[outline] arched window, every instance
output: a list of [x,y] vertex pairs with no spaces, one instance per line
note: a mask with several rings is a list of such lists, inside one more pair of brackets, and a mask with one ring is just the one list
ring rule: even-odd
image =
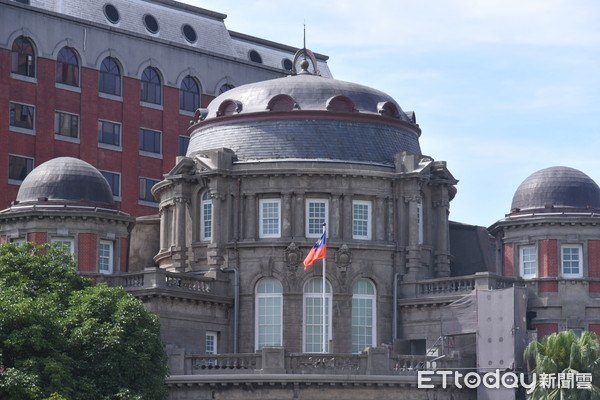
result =
[[219,90],[219,94],[225,93],[225,92],[234,88],[234,85],[227,83],[221,86]]
[[376,295],[374,286],[368,279],[360,279],[353,285],[352,306],[352,353],[359,353],[367,347],[372,347],[376,346]]
[[20,36],[13,42],[11,54],[11,72],[17,74],[30,77],[35,77],[35,53],[34,48],[30,40],[22,36]]
[[180,109],[186,111],[193,112],[200,107],[200,90],[198,85],[195,79],[190,76],[186,76],[183,80],[181,84],[180,91]]
[[210,190],[205,190],[201,197],[200,228],[200,236],[201,240],[206,241],[211,240],[212,236],[212,203],[211,194]]
[[[303,306],[304,311],[303,330],[304,353],[323,353],[323,282],[322,278],[312,278],[304,285]],[[331,338],[331,312],[332,308],[331,299],[331,285],[326,281],[325,308],[325,352],[329,352],[329,341]]]
[[117,96],[121,96],[121,72],[118,64],[114,58],[110,57],[106,57],[102,62],[100,69],[99,92],[105,93]]
[[158,73],[155,69],[151,67],[147,67],[142,73],[141,82],[141,101],[143,102],[155,104],[162,104],[162,96],[161,79]]
[[56,82],[59,83],[72,86],[79,86],[79,62],[74,50],[68,47],[63,47],[58,54],[56,68]]
[[281,284],[277,279],[271,278],[263,278],[258,283],[256,287],[255,336],[255,349],[259,350],[266,346],[281,346],[282,342],[283,296],[282,295],[283,289]]

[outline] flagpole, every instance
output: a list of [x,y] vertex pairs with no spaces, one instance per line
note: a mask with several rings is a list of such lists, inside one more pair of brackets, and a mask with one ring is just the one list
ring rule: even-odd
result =
[[[327,328],[326,319],[326,258],[323,258],[323,268],[322,291],[323,316],[322,325],[322,352],[326,354],[326,326]],[[323,223],[323,235],[326,231],[326,223]]]

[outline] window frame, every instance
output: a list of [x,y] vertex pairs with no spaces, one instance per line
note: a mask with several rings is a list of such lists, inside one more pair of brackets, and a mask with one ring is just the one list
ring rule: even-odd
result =
[[[81,69],[80,65],[81,63],[77,52],[72,48],[68,46],[65,46],[60,49],[57,56],[56,63],[55,82],[60,85],[64,85],[72,87],[80,87],[80,75]],[[61,57],[66,57],[63,51],[66,50],[70,52],[69,59],[60,60]],[[75,62],[72,62],[71,55]]]
[[[116,121],[112,121],[103,119],[98,119],[98,143],[99,147],[105,148],[113,150],[122,150],[122,123]],[[105,124],[110,124],[118,127],[118,132],[119,144],[109,143],[102,141],[105,132],[103,128]],[[115,132],[112,132],[111,135],[115,136]]]
[[[111,240],[101,239],[98,243],[98,272],[104,274],[113,274],[115,267],[115,243]],[[108,256],[102,256],[102,245],[108,245],[109,252]],[[102,259],[104,258],[108,260],[108,269],[102,269]]]
[[[55,139],[60,140],[79,142],[80,134],[80,116],[77,114],[56,110],[55,113],[54,131],[54,135]],[[67,116],[70,120],[67,131],[71,133],[75,130],[75,136],[68,134],[62,134],[63,128],[62,129],[63,122]]]
[[[153,195],[152,196],[152,200],[148,200],[146,197],[142,198],[140,197],[141,193],[141,185],[142,179],[144,182],[145,194],[151,193],[151,188],[160,181],[156,179],[152,178],[144,177],[139,177],[138,197],[138,201],[141,202],[145,203],[150,204],[153,206],[158,206],[158,200],[155,199]],[[157,183],[152,184],[148,189],[147,184],[148,181],[153,181]]]
[[[282,346],[283,340],[283,286],[280,281],[275,278],[269,277],[265,277],[258,281],[255,286],[255,351],[260,351],[263,347],[272,346]],[[269,299],[277,299],[279,304],[275,306],[279,308],[278,313],[274,313],[264,316],[278,318],[278,323],[264,324],[266,323],[261,324],[261,309],[266,309],[269,304],[260,304]],[[278,339],[273,342],[266,343],[261,343],[261,328],[265,327],[278,327]],[[267,292],[260,292],[258,291],[261,284],[267,283],[270,281],[277,282],[279,291]]]
[[152,67],[146,67],[143,71],[140,80],[140,99],[141,103],[145,103],[151,105],[161,106],[162,104],[163,89],[162,78],[158,70]]
[[[20,185],[26,177],[35,167],[35,158],[16,154],[9,153],[8,156],[8,183],[11,184]],[[11,177],[11,167],[10,165],[11,157],[16,158],[24,159],[27,161],[31,161],[31,169],[27,172],[23,178],[23,179]],[[26,168],[27,170],[27,166],[26,164]]]
[[[583,277],[583,244],[562,244],[560,247],[560,270],[562,278],[575,278],[575,279]],[[576,273],[565,273],[565,262],[572,262],[572,260],[565,260],[565,249],[577,249],[577,254],[578,272]]]
[[[356,240],[372,240],[372,218],[373,202],[369,200],[352,200],[352,238]],[[367,206],[367,216],[366,220],[356,218],[356,206]],[[366,235],[360,235],[356,233],[354,224],[358,222],[366,222]]]
[[[208,330],[206,331],[205,332],[205,337],[204,350],[206,355],[218,355],[218,332],[214,331],[210,331]],[[213,339],[211,344],[210,344],[213,348],[214,349],[210,351],[208,350],[209,344],[209,338]]]
[[[9,101],[9,130],[16,132],[35,135],[36,129],[36,106],[34,105],[12,101]],[[17,107],[21,108],[20,109],[20,116],[31,116],[31,127],[18,125],[16,123],[17,111]],[[32,112],[23,114],[23,108],[26,107]]]
[[[519,246],[519,275],[524,279],[533,279],[538,277],[538,261],[539,263],[538,254],[538,250],[536,244],[529,244],[525,245]],[[525,260],[525,254],[526,250],[534,250],[534,260]],[[526,273],[526,269],[525,264],[528,263],[534,263],[535,273]]]
[[[143,127],[139,127],[139,154],[152,157],[162,156],[162,131],[160,131]],[[144,146],[144,143],[146,143],[146,140],[144,136],[149,133],[155,134],[158,138],[154,137],[152,141],[154,142],[153,146],[154,148],[158,142],[159,151],[152,150]]]
[[[314,345],[319,347],[320,351],[309,351],[307,347],[309,344],[307,338],[307,333],[309,326],[322,327],[322,323],[316,324],[307,324],[307,307],[308,299],[317,299],[322,300],[323,296],[322,291],[322,277],[315,277],[308,280],[303,287],[302,324],[302,348],[304,353],[322,353],[322,340]],[[326,295],[325,295],[327,318],[326,324],[327,336],[325,353],[329,353],[330,348],[329,343],[332,338],[332,313],[333,309],[332,304],[332,287],[329,281],[326,279]],[[307,285],[314,281],[319,283],[316,283],[320,289],[314,292],[307,292]],[[322,318],[320,312],[315,316],[320,319]],[[320,304],[319,309],[323,309],[322,304]]]
[[[259,238],[281,238],[281,229],[282,221],[281,198],[265,198],[259,200]],[[276,221],[277,233],[265,233],[265,228],[264,224],[266,220],[264,219],[266,218],[264,214],[265,213],[264,206],[268,204],[277,204],[277,223]],[[275,219],[270,217],[269,219]]]
[[[121,200],[121,173],[113,171],[104,170],[100,170],[98,171],[102,174],[109,184],[110,187],[113,194],[113,198],[116,202]],[[116,194],[112,184],[106,176],[105,173],[108,174],[118,177],[117,188],[117,192]]]
[[[99,70],[99,93],[100,93],[112,96],[121,97],[122,95],[122,73],[121,68],[117,59],[109,56],[105,57],[101,63]],[[105,69],[105,63],[107,60],[113,62],[109,69],[108,65]],[[105,90],[107,86],[112,87],[113,90]],[[117,73],[113,72],[116,68]]]
[[[179,110],[184,112],[193,113],[201,106],[201,90],[200,86],[198,82],[195,78],[189,75],[184,77],[180,85],[179,92]],[[197,91],[189,90],[191,85],[190,82],[194,85]],[[191,102],[191,106],[187,105]],[[184,85],[186,86],[184,89]]]
[[[352,328],[352,353],[357,354],[361,353],[365,347],[377,347],[377,291],[374,283],[370,279],[364,278],[359,278],[354,284],[352,288],[352,305],[351,309],[352,320],[351,324]],[[370,325],[354,325],[354,316],[355,304],[354,300],[371,300],[371,321]],[[365,345],[361,350],[356,348],[361,345],[355,341],[354,327],[370,327],[371,331],[371,345]],[[369,294],[355,293],[355,288],[361,281],[365,281],[369,284],[373,291],[373,294]]]
[[[36,78],[36,50],[32,40],[23,35],[16,38],[11,46],[11,74],[22,77],[32,78]],[[21,43],[26,42],[31,49],[31,53],[23,51],[26,47]],[[25,70],[24,72],[20,72],[23,66]],[[20,48],[15,49],[15,45]],[[14,68],[16,63],[16,69]],[[19,41],[19,44],[16,42]]]
[[69,243],[69,253],[75,257],[76,253],[75,244],[76,242],[74,237],[70,236],[52,236],[50,239],[50,243],[57,243],[65,245],[67,243]]
[[[179,135],[178,140],[178,152],[179,156],[186,156],[190,141],[190,137],[185,135]],[[182,152],[183,148],[181,147],[185,147],[185,152]],[[184,142],[183,144],[182,146],[182,142]]]
[[[207,189],[203,191],[200,197],[200,229],[199,236],[201,241],[212,241],[213,216],[213,207],[211,195],[211,191]],[[206,211],[205,206],[210,206],[210,219],[206,219]],[[206,235],[206,228],[205,224],[207,221],[210,225],[210,231],[209,235]]]
[[[323,232],[322,224],[325,223],[328,225],[329,215],[329,200],[325,198],[307,198],[305,202],[305,234],[306,238],[318,238],[322,236]],[[318,223],[318,228],[316,232],[311,232],[311,220],[316,218],[310,218],[310,205],[314,204],[322,203],[325,205],[324,210],[324,218],[319,217],[318,219],[323,219],[323,221]]]

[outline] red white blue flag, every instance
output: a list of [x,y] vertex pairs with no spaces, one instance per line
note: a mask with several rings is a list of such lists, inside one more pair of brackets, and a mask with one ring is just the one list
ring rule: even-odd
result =
[[326,234],[325,229],[321,237],[312,248],[308,254],[304,261],[305,270],[315,263],[319,259],[326,259],[326,248],[327,250],[326,241]]

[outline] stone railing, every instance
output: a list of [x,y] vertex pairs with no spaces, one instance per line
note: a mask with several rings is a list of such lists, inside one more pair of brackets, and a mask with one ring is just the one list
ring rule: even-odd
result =
[[482,272],[467,276],[430,279],[414,282],[400,283],[400,299],[437,297],[460,296],[467,294],[476,289],[501,289],[510,287],[516,284],[522,284],[521,278],[499,276],[488,272]]
[[211,295],[218,296],[228,296],[228,287],[226,282],[221,281],[217,281],[211,278],[200,275],[185,273],[172,272],[157,268],[148,268],[140,272],[109,275],[93,273],[86,273],[85,275],[93,279],[98,283],[105,282],[110,286],[122,286],[127,290],[133,292],[137,290],[160,289],[182,293]]
[[179,352],[170,354],[170,367],[172,375],[235,374],[268,374],[331,375],[400,375],[409,376],[416,375],[419,370],[443,369],[450,366],[446,364],[442,357],[402,355],[390,356],[388,350],[384,348],[369,348],[359,354],[321,354],[289,353],[282,347],[268,347],[257,353],[210,355],[186,354]]

